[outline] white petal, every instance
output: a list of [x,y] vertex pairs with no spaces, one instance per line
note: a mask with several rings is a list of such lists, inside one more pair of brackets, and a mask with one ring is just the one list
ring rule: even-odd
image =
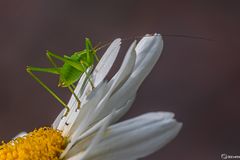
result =
[[[136,54],[134,50],[135,46],[133,42],[133,44],[126,55],[123,63],[120,69],[112,79],[109,83],[110,88],[108,92],[97,107],[98,109],[95,114],[95,122],[103,118],[110,113],[113,108],[117,110],[126,103],[129,99],[135,95],[138,88],[144,79],[149,73],[158,59],[160,55],[162,48],[162,40],[160,35],[155,35],[150,37],[144,37],[138,44],[136,49],[137,53]],[[111,45],[100,61],[94,72],[93,77],[95,76],[96,84],[103,80],[110,69],[116,57],[119,50],[120,44],[120,39],[116,39]],[[72,114],[76,115],[75,110],[77,103],[73,96],[69,103],[74,105],[73,109],[70,111],[69,116],[65,119],[60,122],[61,127],[67,120],[68,122],[69,117],[75,117]],[[86,92],[92,87],[87,86],[84,91],[83,95],[87,95]],[[137,57],[137,64],[135,64],[135,60]],[[58,127],[61,131],[64,128]],[[144,58],[140,62],[139,58]],[[79,88],[79,85],[76,87]],[[82,84],[83,82],[79,83]]]
[[99,62],[93,72],[94,83],[96,86],[105,78],[112,66],[115,61],[116,58],[118,54],[120,48],[121,40],[119,37],[118,39],[114,40],[109,47],[105,53],[101,58]]
[[121,66],[117,73],[114,76],[109,83],[110,84],[111,84],[109,92],[113,92],[126,81],[132,72],[135,65],[136,55],[135,46],[136,48],[136,41],[134,41],[129,48],[125,56]]
[[[106,76],[114,62],[118,54],[120,48],[121,40],[121,39],[117,38],[119,39],[114,40],[108,48],[104,55],[103,55],[101,59],[94,70],[92,75],[93,77],[95,87],[96,86],[100,84]],[[86,78],[85,72],[82,77],[80,79],[76,88],[74,92],[78,95],[81,99],[82,100],[88,96],[88,92],[89,88],[91,91],[91,87],[88,83],[87,87],[85,84],[86,82],[85,76]],[[69,101],[68,105],[70,108],[71,109],[69,114],[68,117],[69,117],[73,116],[70,114],[73,112],[75,112],[77,106],[77,102],[74,96],[72,95]],[[54,127],[59,129],[62,130],[62,128],[58,126],[56,126],[60,123],[59,118],[60,116],[61,118],[63,113],[60,113],[58,117],[54,122]],[[65,121],[69,120],[67,119],[69,118],[64,118]],[[66,122],[65,123],[62,119],[62,124],[65,124]],[[89,72],[92,70],[91,69],[87,71]]]
[[25,136],[27,133],[28,132],[21,132],[17,134],[13,139],[14,139]]
[[[93,83],[95,87],[99,85],[104,80],[111,68],[113,64],[114,63],[120,49],[121,39],[119,38],[117,39],[115,39],[108,48],[107,50],[101,58],[94,70],[92,74],[91,75]],[[86,86],[82,96],[81,95],[81,100],[82,100],[87,97],[90,92],[92,91],[92,87],[89,81],[88,84]]]
[[[115,61],[119,51],[120,50],[121,40],[120,38],[116,39],[110,44],[110,45],[96,66],[92,74],[91,73],[93,83],[95,87],[99,85],[105,78],[110,70],[112,66]],[[88,97],[88,92],[92,90],[92,87],[89,82],[83,92],[83,96],[82,94],[81,99],[84,99],[87,95]]]
[[[106,108],[106,103],[108,103],[108,100],[115,91],[127,80],[131,73],[132,73],[135,62],[136,56],[135,50],[136,42],[133,42],[131,46],[130,46],[121,66],[119,70],[108,84],[110,84],[109,87],[110,88],[107,93],[103,98],[99,105],[97,106],[95,121],[99,120],[104,117],[108,114],[110,114],[114,108],[114,105],[108,108]],[[124,101],[126,102],[121,105],[123,105],[128,102],[126,101]]]
[[119,107],[119,106],[114,108],[116,109],[117,110],[116,113],[112,119],[111,124],[116,122],[117,121],[128,112],[128,111],[134,102],[136,95],[133,95],[133,96],[128,99],[130,100],[127,100],[125,104]]
[[[89,102],[88,104],[91,104],[91,115],[87,116],[85,114],[81,108],[80,116],[78,112],[75,112],[77,104],[75,99],[76,98],[72,96],[69,102],[69,105],[75,105],[75,107],[71,107],[71,110],[68,116],[61,120],[62,113],[59,114],[52,127],[58,126],[58,129],[63,130],[63,135],[69,135],[73,133],[72,140],[76,140],[83,131],[88,128],[88,126],[100,120],[106,116],[111,113],[112,109],[121,110],[121,107],[125,107],[120,114],[116,114],[116,118],[113,118],[113,122],[114,121],[118,120],[130,107],[133,102],[130,99],[134,97],[138,88],[144,79],[151,70],[153,66],[156,62],[160,55],[162,48],[162,41],[160,35],[156,35],[151,37],[145,37],[141,40],[137,46],[137,53],[135,53],[135,41],[130,47],[119,70],[108,84],[110,89],[101,101],[101,94],[95,104],[97,105],[94,110],[93,104]],[[101,81],[102,81],[101,77],[104,78],[108,72],[112,64],[115,59],[120,46],[120,39],[116,39],[109,48],[105,55],[110,55],[108,54],[113,53],[108,60],[107,56],[103,56],[103,60],[100,64],[100,61],[96,71],[94,72],[96,77],[98,73],[105,76],[100,76]],[[143,60],[139,63],[139,57],[137,57],[138,61],[138,64],[135,64],[136,54],[145,56]],[[79,93],[74,92],[79,95],[81,84],[83,85],[82,77],[75,91]],[[104,65],[103,61],[107,62],[111,59],[110,65]],[[80,125],[84,117],[86,116],[84,125]],[[127,107],[129,108],[125,108],[126,104],[128,104]],[[90,106],[83,104],[82,106]],[[84,95],[86,95],[86,88]],[[98,100],[100,102],[97,106]],[[105,72],[100,69],[106,70]],[[132,102],[129,103],[129,99]],[[85,111],[90,109],[84,109]],[[71,125],[65,125],[66,123]],[[82,126],[79,129],[78,126]],[[87,124],[85,121],[88,121]]]
[[[87,84],[87,80],[86,78],[87,76],[86,73],[83,73],[83,74],[80,79],[77,85],[75,90],[74,91],[77,96],[81,98],[82,101],[87,95],[83,93],[85,89]],[[70,108],[70,112],[76,109],[78,102],[77,103],[76,99],[74,95],[72,95],[68,103],[68,105]],[[87,74],[90,74],[92,70],[92,67],[91,67],[86,70]]]
[[[128,51],[121,66],[119,70],[116,74],[115,79],[111,86],[107,88],[109,88],[109,89],[106,94],[102,94],[102,96],[104,96],[100,102],[98,104],[96,103],[94,107],[96,108],[95,110],[91,111],[91,115],[89,115],[88,120],[88,122],[86,122],[79,124],[80,122],[78,121],[77,121],[74,123],[81,127],[74,129],[73,128],[74,132],[70,133],[68,133],[68,135],[71,134],[71,140],[74,141],[79,137],[83,130],[83,126],[85,126],[85,130],[88,126],[88,125],[92,125],[95,121],[96,122],[98,121],[96,120],[99,115],[103,113],[108,113],[106,114],[102,114],[106,116],[111,113],[114,108],[114,107],[107,109],[104,108],[106,103],[108,100],[108,99],[115,90],[117,88],[128,78],[132,71],[135,63],[136,55],[135,50],[136,42],[133,42]],[[66,133],[70,131],[68,130],[66,130]],[[86,118],[86,115],[82,115],[85,116]],[[125,104],[127,102],[126,100]],[[100,117],[103,118],[105,117]]]
[[[77,142],[84,139],[85,138],[89,136],[95,132],[101,127],[102,127],[106,120],[107,118],[108,120],[110,115],[109,115],[99,121],[89,128],[84,132],[77,138],[75,139],[71,139],[71,145],[69,146],[72,146]],[[112,116],[111,121],[114,121],[114,118],[116,118],[120,117],[128,111],[129,107],[130,104],[131,106],[133,102],[135,97],[133,97],[124,105],[126,106],[122,106],[119,110],[115,111],[114,115],[115,116],[111,115]]]
[[[55,120],[52,125],[55,130],[56,128],[60,130],[63,130],[63,127],[66,122],[68,118],[67,117],[63,117],[63,116],[66,111],[66,109],[63,109],[60,113]],[[85,79],[86,75],[85,72],[80,79],[76,88],[74,91],[77,96],[80,97],[81,97],[83,91],[82,91],[85,87],[86,83]],[[71,116],[76,109],[77,105],[77,103],[76,99],[74,95],[72,95],[68,103],[69,104],[67,104],[70,109],[69,116]],[[92,70],[90,69],[88,70],[86,71],[89,72]]]
[[88,128],[91,122],[92,118],[91,119],[94,110],[99,102],[106,93],[106,82],[102,83],[95,88],[88,97],[88,98],[86,103],[83,103],[83,105],[81,109],[70,117],[69,118],[66,122],[68,123],[68,125],[64,125],[63,134],[63,135],[68,136],[69,136],[73,133],[78,134],[80,134]]
[[52,125],[53,128],[56,129],[57,129],[64,114],[65,110],[66,109],[63,109],[54,121]]
[[[141,54],[145,54],[147,56],[142,61],[140,66],[136,67],[135,62],[136,57],[135,48],[135,42],[131,45],[129,49],[119,70],[110,82],[110,88],[107,93],[99,103],[94,111],[91,112],[91,116],[88,120],[88,124],[82,125],[83,126],[89,125],[95,123],[103,118],[109,114],[110,114],[113,109],[118,110],[123,107],[128,103],[127,108],[124,108],[125,112],[121,112],[122,116],[131,106],[129,102],[134,103],[131,101],[131,97],[134,97],[138,88],[144,79],[148,74],[151,70],[159,57],[161,53],[162,47],[162,40],[159,34],[151,37],[146,37],[142,40],[146,41],[145,46],[140,47],[145,51],[143,52],[137,53],[137,55]],[[71,137],[74,139],[77,139],[82,131],[83,131],[81,126],[80,128],[76,130],[74,128],[74,133]],[[117,120],[121,117],[120,114],[116,114],[117,118],[113,118],[113,122]],[[146,43],[150,41],[152,43]],[[131,74],[133,72],[136,74]],[[134,72],[133,70],[134,67]]]
[[139,57],[140,55],[144,55],[144,59],[143,59],[137,64],[135,64],[133,73],[130,76],[118,90],[114,92],[114,93],[109,99],[105,106],[104,105],[105,110],[98,115],[98,119],[100,119],[110,113],[112,107],[113,107],[117,110],[118,109],[126,103],[129,99],[135,95],[139,87],[143,81],[150,72],[155,64],[159,58],[160,57],[163,46],[163,42],[160,35],[157,35],[149,37],[145,37],[141,40],[137,46],[137,48],[141,48],[140,49],[136,49],[137,59],[139,62]]
[[[93,150],[94,150],[97,145],[104,135],[105,132],[110,122],[112,117],[114,116],[115,112],[116,111],[112,111],[112,113],[104,120],[103,124],[99,130],[96,134],[97,135],[93,135],[86,140],[85,138],[85,141],[82,141],[75,145],[67,154],[65,158],[68,160],[84,160],[86,156],[87,155]],[[78,151],[82,150],[84,143],[88,143],[90,145],[84,151],[80,152]],[[71,158],[68,158],[69,157]]]
[[[157,35],[150,37],[145,37],[141,40],[145,40],[147,42],[152,42],[150,43],[144,43],[146,44],[139,43],[136,48],[136,49],[137,56],[135,69],[132,75],[139,79],[139,83],[141,83],[150,72],[158,60],[162,52],[163,46],[163,42],[162,38],[158,33]],[[142,59],[140,59],[141,55],[146,56]],[[141,49],[138,49],[139,48]]]
[[122,160],[122,159],[126,160],[130,160],[140,158],[148,155],[159,149],[165,145],[173,139],[178,133],[182,125],[171,118],[173,114],[169,113],[163,113],[160,112],[156,113],[151,113],[140,116],[131,120],[125,121],[108,128],[107,133],[101,141],[96,146],[94,150],[90,151],[85,160]]
[[[110,70],[118,54],[120,48],[121,40],[120,38],[116,39],[110,44],[110,45],[104,54],[95,68],[92,74],[93,82],[95,87],[99,85],[104,79]],[[80,98],[81,101],[84,101],[85,99],[89,94],[92,90],[92,87],[89,82],[87,84],[85,88],[82,87],[86,79],[85,80],[86,75],[84,74],[79,81],[79,82],[75,90],[75,92]],[[72,107],[73,106],[75,106],[74,111],[77,106],[77,102],[74,96],[72,94],[72,96],[69,103],[67,104]],[[83,89],[82,93],[78,93],[81,91],[80,88]],[[71,117],[71,116],[72,115],[68,116]],[[90,69],[89,72],[91,71]]]
[[160,35],[149,36],[151,35],[147,35],[143,37],[139,42],[136,48],[137,54],[136,66],[134,67],[138,67],[143,59],[147,56],[149,55],[147,54],[140,54],[144,52],[146,53],[150,48],[151,48],[154,41],[154,37],[155,38],[154,36],[159,36]]

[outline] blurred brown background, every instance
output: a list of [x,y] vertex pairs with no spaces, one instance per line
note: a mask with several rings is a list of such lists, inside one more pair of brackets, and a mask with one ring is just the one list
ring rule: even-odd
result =
[[[150,75],[141,86],[135,103],[124,119],[152,111],[171,111],[175,113],[178,120],[183,122],[184,126],[178,137],[163,149],[143,160],[157,159],[172,160],[178,159],[183,160],[219,160],[222,153],[240,155],[240,129],[239,125],[240,119],[240,54],[239,36],[240,22],[240,1],[203,1],[199,0],[194,2],[183,1],[139,0],[97,1],[65,0],[51,1],[43,0],[39,1],[29,0],[1,0],[0,5],[0,52],[1,56],[0,69],[1,76],[0,81],[1,86],[0,95],[0,123],[1,129],[0,136],[2,140],[8,140],[22,130],[28,131],[41,126],[50,125],[60,110],[62,106],[54,99],[25,72],[25,67],[31,64],[35,66],[50,66],[44,54],[46,49],[62,54],[70,53],[82,48],[84,37],[91,37],[95,43],[108,41],[118,37],[127,38],[157,32],[165,34],[177,34],[197,36],[214,39],[214,42],[205,40],[174,37],[164,37],[165,47],[161,58]],[[57,79],[54,75],[40,74],[43,80],[47,81],[49,85],[56,89],[60,96],[66,100],[70,97],[67,91],[56,87]],[[118,64],[126,49],[122,49],[118,60]],[[125,41],[123,47],[127,47],[129,42]],[[114,67],[113,72],[117,70],[118,66]]]

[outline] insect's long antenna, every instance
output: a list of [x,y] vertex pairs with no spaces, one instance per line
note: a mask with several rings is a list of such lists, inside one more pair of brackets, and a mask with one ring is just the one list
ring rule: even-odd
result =
[[[185,35],[179,34],[160,34],[164,37],[174,37],[185,38],[196,39],[200,39],[210,41],[216,41],[213,39],[207,38],[200,36]],[[155,34],[147,34],[149,35],[141,36],[134,36],[136,37],[121,39],[124,41],[130,40],[133,39],[140,39],[140,38],[153,36]]]
[[[99,47],[94,47],[94,48],[96,52],[102,49],[103,48],[107,47],[108,46],[113,42],[111,41],[108,42],[103,45]],[[100,43],[99,42],[99,44],[100,44]]]
[[185,38],[196,39],[200,39],[210,41],[217,41],[213,39],[212,39],[199,36],[186,35],[176,34],[162,34],[163,37],[174,37]]
[[[183,38],[187,38],[199,40],[213,41],[217,41],[216,40],[209,38],[207,38],[200,36],[185,35],[179,34],[160,34],[164,37],[172,37]],[[153,36],[155,34],[147,34],[149,35],[142,36],[138,36],[127,38],[122,39],[122,41],[126,41],[134,39],[140,39],[140,38]],[[95,47],[93,48],[97,51],[102,50],[100,49],[104,48],[108,46],[113,42],[111,41],[109,41],[107,42],[103,45],[99,47],[98,47],[100,43]]]

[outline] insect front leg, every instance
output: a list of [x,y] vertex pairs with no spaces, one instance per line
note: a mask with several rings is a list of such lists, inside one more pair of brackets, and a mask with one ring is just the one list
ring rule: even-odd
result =
[[84,66],[84,62],[80,61],[80,65],[81,64],[85,71],[84,72],[86,75],[86,79],[89,80],[90,84],[92,88],[96,88],[95,87],[90,74],[87,72],[87,68]]
[[[63,105],[66,110],[65,114],[63,115],[66,116],[67,116],[68,112],[69,114],[70,108],[59,98],[61,97],[58,97],[54,91],[53,91],[42,81],[34,74],[33,75],[33,71],[35,71],[48,72],[46,70],[48,69],[45,69],[34,67],[27,66],[26,71],[31,75],[34,80],[35,80],[43,87],[58,101]],[[48,71],[50,73],[53,71],[50,71],[56,69],[54,68],[55,69],[51,68],[52,69]]]
[[77,103],[77,109],[80,109],[81,103],[80,99],[78,97],[75,93],[72,87],[73,86],[69,86],[68,88],[70,91],[74,96],[77,101],[78,105]]

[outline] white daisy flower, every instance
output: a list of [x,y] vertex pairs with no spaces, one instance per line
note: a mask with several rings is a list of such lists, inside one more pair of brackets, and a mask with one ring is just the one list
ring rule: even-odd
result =
[[81,99],[81,109],[77,109],[77,102],[73,94],[68,104],[70,110],[67,116],[63,117],[65,110],[60,113],[54,122],[51,128],[41,128],[30,133],[21,138],[17,138],[7,144],[3,144],[0,150],[0,160],[7,159],[7,160],[16,159],[20,160],[31,159],[35,160],[40,159],[46,159],[55,160],[59,159],[72,160],[134,160],[149,155],[162,147],[173,139],[178,133],[181,128],[182,124],[176,121],[173,113],[165,112],[155,112],[144,114],[129,120],[114,124],[118,120],[128,111],[132,104],[136,95],[137,90],[143,81],[150,72],[160,56],[163,46],[163,42],[160,34],[156,34],[152,36],[149,35],[142,38],[138,44],[135,40],[128,50],[120,68],[109,82],[105,79],[115,60],[120,49],[121,39],[117,39],[113,41],[91,74],[93,84],[96,86],[93,90],[90,83],[85,81],[85,75],[82,76],[74,92]]

